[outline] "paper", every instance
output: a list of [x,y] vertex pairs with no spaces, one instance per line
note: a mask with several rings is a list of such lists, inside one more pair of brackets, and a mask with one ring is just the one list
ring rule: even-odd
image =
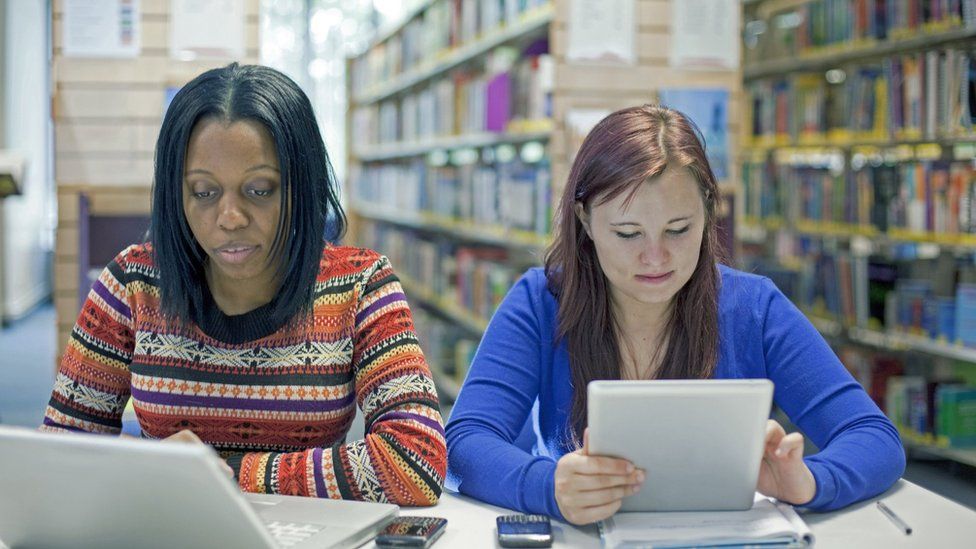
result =
[[141,46],[141,13],[139,0],[65,0],[63,5],[62,52],[65,57],[98,57],[121,58],[135,57],[139,55]]
[[565,126],[567,130],[566,149],[567,157],[571,163],[574,159],[576,154],[589,131],[601,120],[610,114],[611,110],[601,109],[570,109],[566,115]]
[[682,0],[678,2],[670,2],[671,16],[670,36],[671,40],[670,66],[683,69],[726,70],[739,68],[740,50],[739,32],[741,3],[728,0]]
[[814,539],[810,530],[790,505],[774,502],[766,498],[758,498],[752,509],[744,511],[700,512],[624,513],[619,513],[599,524],[604,548],[656,547],[688,547],[718,545],[741,546],[778,544],[800,547],[813,545]]
[[234,0],[171,0],[170,25],[170,54],[172,58],[187,61],[199,58],[216,58],[239,59],[245,56],[245,2]]
[[692,120],[701,132],[705,142],[707,157],[717,182],[729,178],[728,157],[729,137],[728,122],[729,90],[720,88],[707,88],[705,89],[663,89],[659,91],[659,101],[663,105],[679,111]]
[[571,0],[569,8],[567,60],[571,62],[603,62],[632,64],[636,63],[635,38],[635,0],[603,0],[596,2],[589,0]]

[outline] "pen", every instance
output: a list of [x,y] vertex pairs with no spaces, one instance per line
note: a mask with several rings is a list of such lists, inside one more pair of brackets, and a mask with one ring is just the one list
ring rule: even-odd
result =
[[877,501],[877,508],[900,529],[906,535],[910,535],[913,529],[909,526],[885,504],[881,501]]

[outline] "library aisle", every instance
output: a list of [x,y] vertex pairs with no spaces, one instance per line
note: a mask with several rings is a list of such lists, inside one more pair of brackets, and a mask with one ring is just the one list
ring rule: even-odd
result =
[[[214,59],[170,46],[184,1],[124,2],[144,25],[140,48],[95,57],[66,43],[67,23],[90,3],[17,1],[18,9],[1,9],[0,26],[8,34],[30,5],[38,9],[35,78],[50,88],[25,92],[0,82],[10,104],[22,95],[43,99],[36,123],[20,123],[21,128],[52,126],[25,180],[25,197],[41,183],[49,187],[50,225],[34,251],[53,271],[44,304],[0,328],[0,422],[37,426],[50,393],[57,355],[63,350],[92,277],[121,249],[145,235],[156,136],[170,97],[195,74],[233,60],[278,67],[309,91],[341,186],[350,225],[343,244],[372,248],[388,256],[406,292],[447,419],[493,311],[523,271],[543,263],[555,206],[584,135],[603,117],[619,108],[658,102],[684,111],[698,126],[721,191],[719,229],[732,266],[770,277],[828,340],[842,362],[899,429],[910,459],[905,477],[976,510],[976,0],[433,0],[346,2],[338,0],[249,0],[234,4],[241,42]],[[9,260],[11,231],[0,240],[0,321],[9,321],[10,302],[31,292],[6,290],[3,276],[13,265],[31,270],[32,259]],[[7,227],[42,220],[20,204],[6,208]],[[0,146],[22,137],[0,123]],[[7,72],[26,70],[9,55]],[[43,278],[37,268],[20,281],[36,282]]]

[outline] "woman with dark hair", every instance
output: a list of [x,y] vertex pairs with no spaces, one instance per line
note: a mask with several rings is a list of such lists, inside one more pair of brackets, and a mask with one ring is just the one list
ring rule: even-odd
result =
[[[405,505],[432,505],[438,500],[446,466],[446,452],[437,395],[415,333],[404,293],[387,259],[376,252],[331,244],[344,232],[345,219],[337,197],[337,184],[308,98],[290,78],[270,68],[234,64],[202,73],[177,93],[163,120],[157,144],[149,242],[124,249],[96,280],[73,330],[59,369],[42,429],[119,434],[123,410],[130,397],[144,437],[207,443],[223,456],[244,491],[389,502]],[[345,442],[358,405],[365,417],[365,438]]]
[[[803,437],[770,420],[757,490],[784,501],[818,510],[835,509],[884,491],[903,473],[905,456],[898,433],[806,319],[769,280],[721,266],[716,234],[716,205],[719,192],[696,127],[680,113],[657,105],[621,109],[602,120],[586,137],[576,157],[559,205],[553,241],[546,254],[545,268],[530,269],[511,290],[494,315],[480,345],[447,426],[450,488],[494,504],[583,524],[610,517],[620,506],[623,498],[639,491],[645,475],[626,460],[586,454],[586,391],[588,382],[601,379],[768,378],[775,383],[775,401],[822,451],[803,457]],[[516,443],[530,437],[531,451]]]

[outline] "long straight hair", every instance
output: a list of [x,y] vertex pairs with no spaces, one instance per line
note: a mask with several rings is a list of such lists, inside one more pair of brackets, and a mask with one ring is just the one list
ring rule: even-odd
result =
[[697,181],[705,212],[704,232],[697,266],[690,279],[673,298],[664,329],[667,346],[655,379],[709,378],[713,375],[718,353],[718,298],[720,279],[716,263],[725,256],[718,248],[716,221],[717,185],[706,156],[699,131],[692,121],[679,112],[662,106],[646,105],[619,110],[607,116],[590,131],[577,154],[558,206],[553,241],[546,252],[545,267],[548,287],[558,300],[557,339],[566,338],[574,393],[569,426],[573,438],[579,441],[586,425],[586,386],[591,380],[620,379],[621,354],[617,341],[617,325],[611,303],[608,282],[600,266],[593,243],[575,212],[575,205],[602,204],[626,192],[632,194],[649,179],[660,175],[669,167],[687,169]]
[[168,321],[185,326],[185,319],[200,320],[203,314],[206,254],[191,232],[183,207],[183,183],[187,145],[193,129],[204,119],[215,119],[229,124],[241,120],[255,121],[266,128],[273,139],[281,173],[280,216],[270,256],[277,264],[277,278],[280,284],[269,312],[270,320],[276,325],[284,325],[299,312],[310,313],[313,301],[313,291],[326,241],[340,238],[345,229],[346,219],[338,199],[336,179],[309,100],[302,90],[287,76],[271,68],[233,63],[225,67],[206,71],[184,86],[175,96],[164,117],[156,145],[151,220],[149,235],[154,261],[160,272],[161,309]]

